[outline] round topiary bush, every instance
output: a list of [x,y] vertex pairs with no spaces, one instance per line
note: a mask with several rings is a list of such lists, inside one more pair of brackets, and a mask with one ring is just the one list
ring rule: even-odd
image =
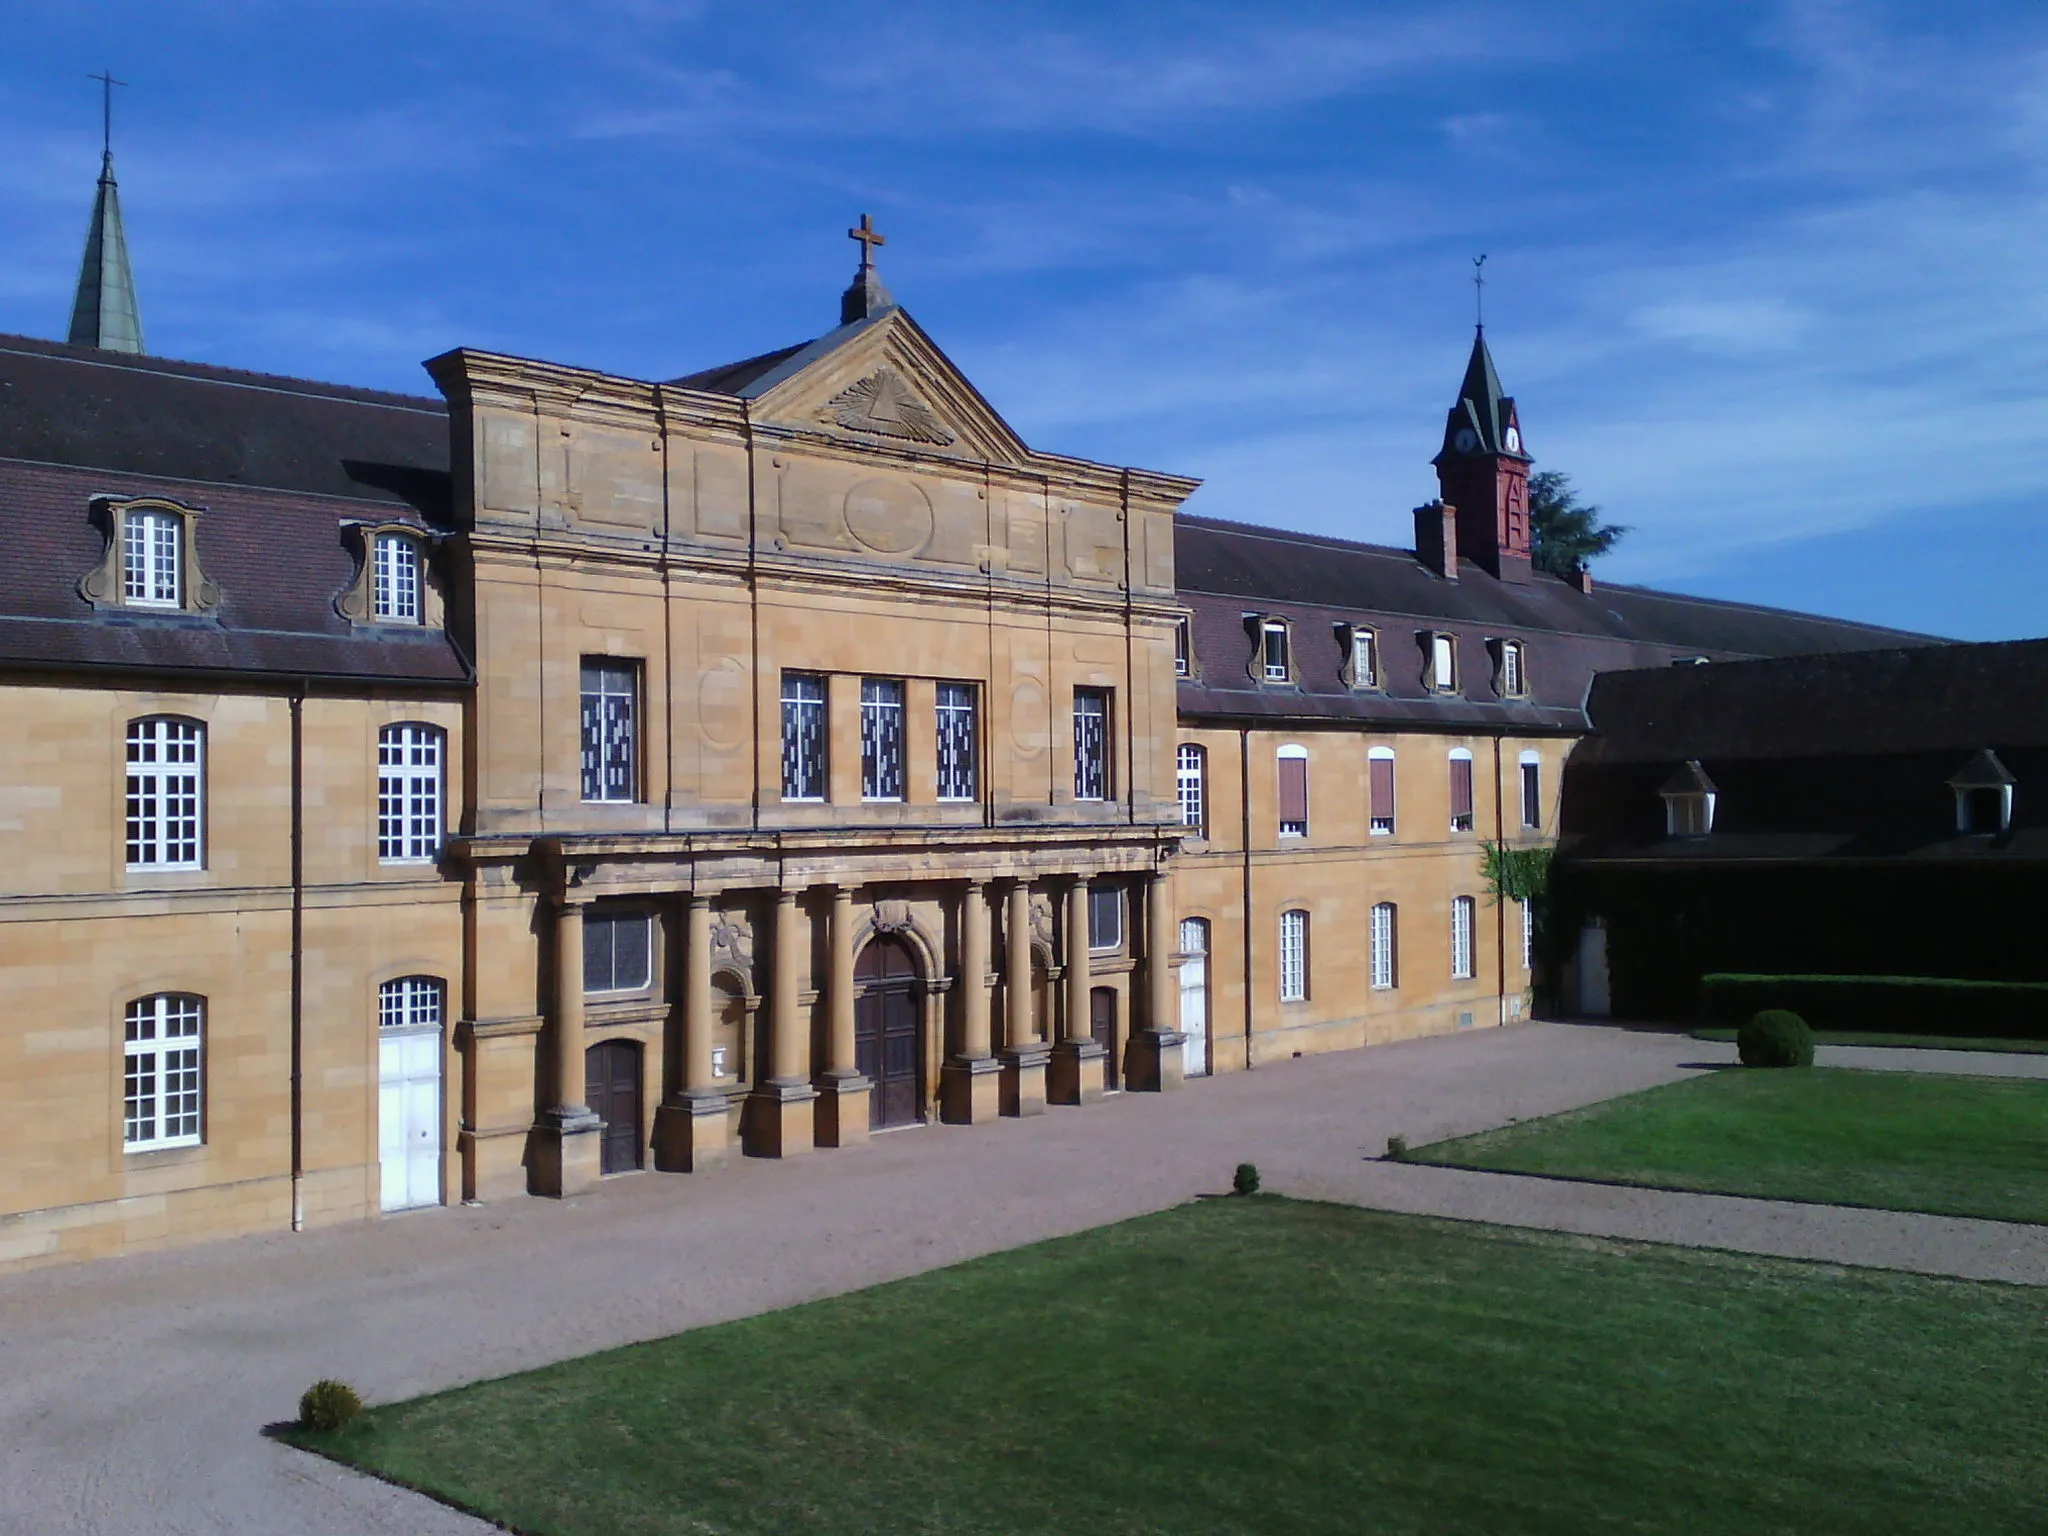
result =
[[1250,1196],[1259,1193],[1261,1182],[1259,1172],[1254,1164],[1241,1162],[1236,1169],[1233,1181],[1233,1193],[1239,1196]]
[[347,1384],[328,1378],[315,1383],[302,1395],[299,1406],[300,1424],[306,1429],[330,1433],[342,1429],[362,1412],[363,1404],[359,1394]]
[[1738,1032],[1737,1042],[1740,1060],[1746,1067],[1811,1067],[1814,1057],[1813,1033],[1800,1015],[1786,1009],[1768,1009],[1756,1013]]

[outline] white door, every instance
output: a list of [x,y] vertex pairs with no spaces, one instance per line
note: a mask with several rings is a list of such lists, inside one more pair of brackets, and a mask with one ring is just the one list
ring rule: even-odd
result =
[[1603,922],[1597,918],[1584,923],[1580,935],[1578,960],[1579,994],[1579,1014],[1588,1017],[1603,1017],[1611,1013],[1607,937]]
[[1180,968],[1180,1005],[1179,1026],[1186,1038],[1184,1049],[1184,1072],[1190,1076],[1206,1075],[1209,1071],[1208,1056],[1207,954],[1208,948],[1208,923],[1200,919],[1186,919],[1180,925],[1180,943],[1184,958]]
[[380,1126],[381,1206],[388,1211],[441,1203],[441,1077],[442,1055],[440,1030],[385,1031],[380,1035]]

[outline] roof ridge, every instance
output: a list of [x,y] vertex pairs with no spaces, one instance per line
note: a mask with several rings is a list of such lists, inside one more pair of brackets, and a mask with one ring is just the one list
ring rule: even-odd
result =
[[[395,510],[402,504],[426,522],[432,520],[416,506],[401,500],[396,504],[384,499],[348,496],[333,492],[272,485],[262,482],[209,480],[180,475],[0,455],[0,465],[15,465],[60,471],[79,476],[118,476],[150,483],[167,483],[332,502],[344,507],[363,507],[366,503]],[[388,467],[411,470],[425,474],[449,474],[453,471],[425,466],[396,465]]]
[[[446,415],[446,403],[439,398],[236,368],[225,365],[153,355],[110,353],[32,337],[0,334],[0,354],[40,358],[82,366],[151,373],[232,387],[413,410],[423,414]],[[99,355],[79,355],[88,351]]]
[[[1974,643],[1952,641],[1947,637],[1854,619],[1738,599],[1720,598],[1624,583],[1599,583],[1595,590],[1596,597],[1600,592],[1618,592],[1670,602],[1683,603],[1805,619],[1919,640],[1933,640],[1945,643]],[[1921,647],[1899,647],[1899,649],[1916,649]]]

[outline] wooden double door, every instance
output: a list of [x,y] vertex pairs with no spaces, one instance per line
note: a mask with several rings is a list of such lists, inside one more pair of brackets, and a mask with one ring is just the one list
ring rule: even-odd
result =
[[885,937],[870,942],[862,951],[854,968],[857,991],[855,1007],[856,1066],[871,1081],[870,1124],[875,1131],[923,1121],[922,983],[912,954],[900,941]]
[[642,1078],[642,1049],[636,1041],[613,1039],[590,1046],[586,1052],[586,1104],[601,1119],[601,1172],[608,1175],[641,1168]]

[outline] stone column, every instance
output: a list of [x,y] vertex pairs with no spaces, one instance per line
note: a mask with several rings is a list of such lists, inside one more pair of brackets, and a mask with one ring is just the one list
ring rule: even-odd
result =
[[815,1143],[814,1112],[816,1092],[806,1071],[810,1032],[800,1001],[806,923],[796,901],[797,890],[786,887],[778,891],[773,928],[772,978],[769,999],[770,1077],[753,1090],[746,1151],[756,1156],[789,1157],[811,1150]]
[[1037,1038],[1033,1017],[1030,882],[1020,877],[1012,882],[1008,891],[1004,927],[1004,983],[1007,1043],[1001,1054],[999,1108],[1004,1115],[1027,1116],[1043,1113],[1046,1105],[1045,1072],[1050,1046]]
[[866,1143],[869,1135],[871,1082],[860,1073],[857,1061],[853,886],[841,885],[833,888],[828,931],[829,969],[826,990],[828,1013],[827,1064],[818,1084],[819,1096],[816,1113],[816,1144],[822,1147],[844,1147]]
[[1068,886],[1062,940],[1064,1006],[1060,1041],[1053,1049],[1048,1068],[1048,1097],[1057,1104],[1083,1104],[1100,1098],[1105,1091],[1106,1051],[1092,1036],[1090,1013],[1091,973],[1089,955],[1088,908],[1088,877],[1075,875]]
[[959,997],[960,1049],[942,1068],[942,1115],[950,1123],[976,1123],[994,1118],[998,1114],[1001,1065],[992,1054],[988,983],[989,913],[984,884],[975,879],[965,885],[959,909]]
[[585,1103],[583,946],[585,901],[566,895],[557,903],[554,940],[555,988],[549,1027],[553,1105],[535,1126],[530,1187],[535,1194],[562,1198],[594,1187],[601,1173],[601,1121]]
[[685,901],[680,1045],[682,1053],[681,1089],[657,1108],[655,1130],[655,1164],[660,1171],[703,1171],[728,1161],[732,1144],[729,1096],[717,1085],[712,1066],[713,994],[711,979],[710,898],[693,892]]
[[1164,1091],[1180,1087],[1184,1078],[1184,1034],[1178,1029],[1178,997],[1174,911],[1170,876],[1165,870],[1155,870],[1146,881],[1144,970],[1147,1026],[1134,1040],[1132,1087],[1141,1091]]

